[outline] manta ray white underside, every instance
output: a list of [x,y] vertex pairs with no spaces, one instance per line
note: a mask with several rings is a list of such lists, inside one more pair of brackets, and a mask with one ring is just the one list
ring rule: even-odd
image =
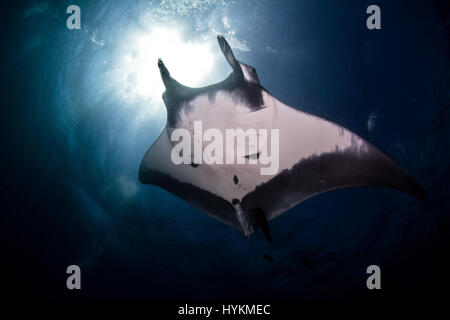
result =
[[[141,183],[157,185],[180,197],[195,207],[215,218],[238,229],[245,235],[251,235],[259,225],[271,241],[268,222],[303,201],[320,193],[340,188],[358,186],[371,186],[388,187],[406,192],[425,200],[426,196],[421,186],[398,165],[383,153],[362,138],[339,125],[288,106],[273,97],[259,82],[255,69],[237,60],[223,36],[218,36],[218,41],[224,55],[233,70],[229,77],[220,83],[201,88],[190,88],[182,85],[172,78],[160,59],[158,63],[166,90],[162,96],[167,109],[167,124],[160,136],[148,150],[138,171]],[[212,128],[221,130],[225,136],[225,129],[279,129],[279,171],[272,175],[260,175],[261,164],[174,164],[170,156],[175,143],[169,138],[174,129],[185,128],[192,133],[194,121],[201,121],[204,129]]]

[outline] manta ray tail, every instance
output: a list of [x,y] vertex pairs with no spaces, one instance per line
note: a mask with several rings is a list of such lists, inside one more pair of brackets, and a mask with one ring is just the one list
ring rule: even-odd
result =
[[254,223],[255,227],[259,226],[262,230],[267,240],[271,243],[272,243],[272,239],[266,214],[264,212],[261,208],[255,208],[257,209],[250,210],[250,217],[254,219]]

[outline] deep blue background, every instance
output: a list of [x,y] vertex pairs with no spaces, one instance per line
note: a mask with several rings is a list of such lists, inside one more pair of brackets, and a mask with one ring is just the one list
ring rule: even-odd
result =
[[[1,289],[11,298],[133,298],[184,299],[257,298],[280,299],[327,299],[365,297],[439,296],[449,284],[448,269],[450,200],[448,191],[450,178],[449,123],[449,8],[445,1],[376,1],[382,11],[382,30],[370,31],[365,27],[366,9],[373,1],[297,1],[188,1],[187,12],[168,6],[164,7],[167,19],[191,24],[193,36],[208,29],[207,21],[220,21],[226,15],[237,34],[249,47],[250,51],[234,50],[238,59],[255,67],[262,83],[275,97],[299,109],[331,119],[368,139],[398,162],[422,183],[430,199],[427,205],[408,195],[386,189],[358,188],[330,192],[308,200],[270,223],[274,244],[268,245],[259,230],[252,246],[239,232],[204,215],[174,196],[154,186],[141,186],[137,179],[138,166],[146,150],[156,138],[164,124],[164,117],[155,117],[136,123],[141,105],[119,101],[102,76],[108,73],[115,49],[121,41],[122,30],[143,23],[138,17],[146,10],[156,12],[159,2],[133,1],[30,1],[0,6],[2,75],[0,184],[1,232]],[[82,269],[82,291],[74,292],[66,290],[66,266],[78,263]],[[82,9],[82,31],[70,31],[65,28],[66,8],[74,2]],[[367,265],[378,264],[382,270],[382,291],[370,292],[365,287]],[[91,29],[106,43],[101,46],[93,42]],[[377,115],[374,128],[367,130],[369,116]],[[264,252],[277,259],[270,263],[260,258]],[[200,10],[188,5],[203,4]]]

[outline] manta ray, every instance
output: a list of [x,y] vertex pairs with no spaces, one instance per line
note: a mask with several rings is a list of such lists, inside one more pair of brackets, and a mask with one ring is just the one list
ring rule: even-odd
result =
[[[260,84],[255,68],[237,60],[231,48],[223,36],[218,35],[217,39],[222,52],[232,71],[226,79],[218,83],[200,88],[187,87],[172,78],[162,59],[157,60],[165,91],[162,96],[167,110],[167,124],[158,138],[146,152],[139,169],[139,178],[142,183],[156,185],[185,200],[194,207],[216,219],[237,229],[249,238],[259,226],[268,240],[272,241],[268,222],[305,200],[321,193],[347,187],[364,186],[386,187],[403,191],[426,201],[426,195],[421,185],[388,156],[353,132],[335,123],[286,105],[274,97]],[[262,164],[236,163],[187,163],[175,164],[170,156],[175,144],[170,135],[176,128],[183,128],[193,133],[195,121],[201,121],[204,128],[215,128],[224,132],[229,128],[279,129],[279,170],[273,174],[263,175],[259,172]],[[247,159],[258,157],[260,150],[255,153],[242,155]]]

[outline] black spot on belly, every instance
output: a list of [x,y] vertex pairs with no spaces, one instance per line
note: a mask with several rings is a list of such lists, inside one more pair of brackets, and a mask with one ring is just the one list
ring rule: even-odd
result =
[[235,205],[239,204],[241,202],[237,199],[235,198],[233,199],[232,200],[232,204]]
[[195,168],[199,167],[197,166],[199,165],[195,163],[191,163],[191,166]]
[[237,176],[235,174],[233,178],[234,184],[238,184],[239,181]]

